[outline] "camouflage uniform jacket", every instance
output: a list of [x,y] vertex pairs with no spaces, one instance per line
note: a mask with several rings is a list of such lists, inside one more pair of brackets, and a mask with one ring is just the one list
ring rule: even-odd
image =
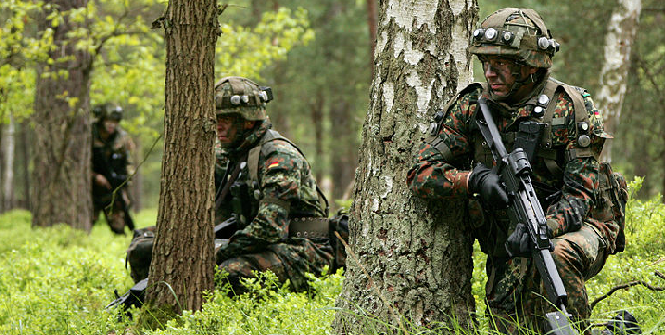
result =
[[[233,200],[239,198],[247,199],[251,213],[244,221],[240,220],[238,229],[230,238],[227,245],[223,246],[217,253],[217,262],[244,254],[261,252],[269,249],[279,254],[285,252],[283,246],[291,245],[298,249],[317,250],[316,254],[331,260],[330,248],[327,242],[300,238],[288,238],[291,219],[305,217],[326,217],[317,193],[317,188],[309,164],[299,150],[290,143],[281,139],[276,139],[266,142],[265,137],[271,125],[265,120],[238,148],[225,151],[217,150],[216,187],[222,186],[220,180],[225,175],[230,175],[236,164],[241,164],[242,168],[236,183],[247,183],[247,188],[238,188],[239,195],[232,186],[229,196],[221,202],[221,207],[215,212],[220,216],[215,222],[220,222],[234,214]],[[258,162],[258,181],[251,181],[249,167],[246,163],[246,156],[249,149],[261,145],[261,151]],[[275,248],[276,243],[282,247]]]
[[[488,99],[490,108],[508,151],[511,151],[519,123],[526,120],[544,121],[532,116],[533,102],[540,94],[546,85],[544,81],[521,103],[510,106],[492,101],[481,84],[473,84],[462,91],[451,103],[438,127],[438,131],[432,139],[422,144],[417,155],[417,161],[407,174],[407,184],[417,196],[430,200],[445,200],[452,197],[470,197],[467,219],[471,225],[483,251],[488,254],[488,276],[513,276],[519,283],[526,272],[524,265],[530,263],[514,262],[508,258],[504,245],[506,239],[514,229],[514,225],[510,223],[506,212],[483,209],[468,191],[468,178],[473,165],[479,161],[490,167],[494,161],[475,121],[476,114],[479,110],[477,100],[482,96]],[[612,253],[620,225],[610,220],[596,220],[593,215],[599,202],[599,165],[597,158],[608,135],[603,131],[602,118],[588,93],[575,87],[583,102],[584,115],[588,116],[586,130],[589,142],[580,144],[579,137],[581,133],[575,116],[574,103],[570,93],[559,86],[548,104],[554,104],[554,111],[549,123],[551,139],[546,149],[541,145],[532,161],[534,187],[544,209],[553,237],[560,236],[583,225],[593,228],[604,247]],[[558,173],[547,166],[556,163]],[[488,288],[488,295],[492,290],[491,285]]]
[[[117,175],[127,176],[131,171],[131,150],[133,150],[133,143],[130,136],[119,126],[116,127],[115,132],[106,139],[102,139],[99,128],[104,126],[95,122],[92,127],[92,172],[96,174],[100,174],[104,175],[111,171]],[[97,194],[112,193],[107,189],[93,184],[93,192]]]

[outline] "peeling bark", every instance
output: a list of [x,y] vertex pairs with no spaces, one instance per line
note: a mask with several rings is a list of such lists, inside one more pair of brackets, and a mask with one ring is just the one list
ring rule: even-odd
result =
[[[603,111],[605,130],[610,133],[614,133],[620,121],[622,107],[627,85],[627,76],[630,65],[631,49],[638,29],[641,10],[641,0],[620,0],[618,5],[614,10],[608,25],[605,42],[604,55],[605,62],[601,73],[600,82],[602,86],[597,102],[599,110]],[[602,160],[611,162],[612,140],[605,143]]]
[[[445,204],[431,205],[414,197],[405,184],[406,173],[413,163],[419,144],[425,139],[431,117],[452,95],[472,81],[471,59],[466,50],[471,32],[477,20],[477,1],[410,1],[388,0],[380,2],[378,31],[375,53],[375,69],[368,110],[363,128],[363,142],[359,151],[359,167],[356,172],[354,202],[351,209],[350,242],[353,255],[347,259],[347,271],[343,291],[336,304],[340,309],[333,324],[337,333],[363,333],[375,318],[392,327],[434,327],[438,323],[451,324],[451,316],[464,327],[471,324],[469,313],[475,309],[470,284],[472,270],[471,249],[472,243],[462,222],[464,201],[452,201]],[[377,322],[372,325],[381,330],[385,327]]]

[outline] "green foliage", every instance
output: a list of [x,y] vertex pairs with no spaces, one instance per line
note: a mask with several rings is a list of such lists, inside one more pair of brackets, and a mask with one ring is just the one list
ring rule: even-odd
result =
[[[202,312],[192,313],[186,310],[181,317],[169,321],[162,330],[150,331],[146,334],[174,334],[179,335],[194,334],[330,334],[329,326],[336,311],[331,307],[335,297],[340,293],[342,276],[340,272],[321,278],[311,277],[313,290],[312,294],[291,292],[285,285],[279,284],[274,274],[269,272],[258,274],[258,278],[244,281],[249,292],[231,299],[228,294],[230,286],[224,285],[208,296],[208,302],[204,304]],[[218,288],[222,284],[224,275],[218,274]]]
[[237,75],[260,80],[260,71],[277,60],[285,58],[288,51],[296,45],[306,44],[314,39],[314,31],[310,29],[306,9],[298,8],[294,11],[287,8],[281,8],[275,12],[271,11],[264,13],[260,22],[253,28],[232,25],[224,22],[221,25],[222,34],[219,38],[220,42],[216,48],[217,68],[221,78],[230,75]]
[[119,251],[124,249],[128,239],[112,237],[107,227],[98,227],[91,236],[67,226],[58,226],[46,228],[30,228],[30,215],[22,210],[0,215],[0,233],[5,241],[0,250],[0,334],[83,334],[103,331],[113,324],[113,317],[103,311],[104,304],[111,301],[113,289],[127,285],[127,276],[123,267],[124,259]]
[[[665,279],[656,277],[655,272],[665,273],[665,242],[662,228],[665,223],[665,206],[660,195],[650,200],[638,200],[634,198],[643,182],[643,178],[638,178],[629,184],[630,199],[627,206],[625,234],[627,243],[625,251],[609,257],[603,270],[595,277],[590,280],[587,285],[590,301],[598,298],[607,293],[616,286],[637,281],[642,281],[654,287],[665,287]],[[598,303],[594,309],[593,316],[601,322],[615,315],[617,310],[626,309],[635,315],[642,324],[645,333],[659,334],[665,332],[665,293],[653,291],[642,285],[638,285],[626,290],[620,290]]]
[[[96,225],[89,236],[65,226],[30,228],[30,214],[22,210],[0,215],[0,232],[5,242],[0,247],[0,334],[105,334],[111,332],[122,333],[126,329],[141,329],[147,334],[329,334],[333,331],[329,326],[337,311],[334,307],[336,297],[341,291],[343,277],[341,271],[318,278],[311,276],[311,292],[295,293],[279,283],[271,272],[245,281],[248,293],[229,298],[230,286],[224,282],[225,274],[216,273],[217,291],[208,294],[202,311],[193,313],[189,311],[168,321],[153,322],[159,317],[155,311],[141,314],[142,321],[118,320],[115,313],[105,311],[104,306],[114,299],[113,289],[123,293],[133,285],[124,264],[124,253],[131,237],[115,237],[105,225]],[[665,280],[655,277],[654,271],[665,272],[665,244],[661,228],[665,223],[665,207],[658,197],[647,201],[630,199],[627,209],[626,236],[628,243],[625,252],[610,256],[602,272],[587,282],[590,302],[601,297],[617,286],[639,280],[653,286],[665,287]],[[594,322],[601,323],[615,315],[618,310],[625,309],[636,315],[646,333],[657,334],[665,332],[665,293],[652,291],[640,284],[617,292],[596,304],[592,317]],[[475,265],[472,286],[478,313],[478,328],[470,334],[488,334],[484,313],[484,285],[487,279],[484,270],[485,257],[476,246],[474,253]],[[448,333],[463,334],[459,326],[451,325],[423,329],[404,320],[404,326],[408,334]],[[155,224],[155,210],[134,216],[138,227]],[[378,333],[383,324],[368,314],[366,318],[368,334]],[[639,189],[642,180],[638,178],[629,185],[632,195]],[[139,315],[139,310],[133,310],[133,315]]]

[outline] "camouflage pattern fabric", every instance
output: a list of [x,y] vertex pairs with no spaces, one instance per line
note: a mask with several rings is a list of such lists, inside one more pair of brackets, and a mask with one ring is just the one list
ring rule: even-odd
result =
[[[242,277],[252,277],[252,270],[261,271],[269,270],[275,273],[282,282],[289,280],[295,290],[307,289],[305,272],[319,274],[325,265],[332,266],[332,250],[327,240],[317,240],[289,237],[289,224],[291,219],[297,217],[325,217],[318,199],[315,182],[309,164],[294,146],[285,141],[278,139],[263,144],[259,158],[258,173],[258,183],[248,188],[246,195],[233,194],[249,200],[253,211],[244,222],[239,222],[239,229],[216,252],[217,263],[221,268],[229,273],[229,280],[235,290],[243,290],[238,284]],[[228,171],[232,171],[234,165],[244,161],[245,156],[250,149],[262,143],[262,139],[270,127],[270,121],[262,121],[253,133],[249,134],[239,148],[229,149],[225,157],[228,161]],[[216,213],[233,213],[232,201],[222,201],[222,208]],[[247,165],[245,165],[237,181],[251,183]],[[224,221],[227,217],[219,217],[216,222]]]
[[[261,121],[267,119],[266,108],[266,102],[260,98],[260,89],[258,85],[252,81],[246,78],[230,76],[220,79],[215,85],[215,95],[216,115],[235,114],[240,114],[245,120],[256,121]],[[229,98],[235,95],[247,97],[247,102],[235,105],[230,103]]]
[[[539,275],[529,259],[508,257],[504,246],[506,239],[515,228],[509,221],[505,211],[480,209],[478,203],[468,191],[468,178],[472,165],[480,161],[491,167],[493,162],[475,121],[478,97],[483,96],[488,99],[497,125],[508,150],[512,150],[511,139],[519,123],[525,120],[538,120],[531,117],[530,108],[524,103],[511,106],[491,101],[488,93],[478,85],[464,89],[447,111],[437,136],[420,146],[416,162],[407,174],[407,184],[417,196],[433,201],[444,201],[453,197],[470,197],[467,219],[484,252],[488,254],[487,268],[488,282],[486,287],[489,312],[500,318],[519,319],[521,323],[534,328],[539,326],[539,316],[552,308],[539,297],[546,296]],[[593,156],[600,154],[606,135],[603,130],[602,118],[588,93],[584,92],[583,97],[589,117],[591,141],[589,145],[594,154],[589,157],[577,157],[564,161],[561,175],[554,175],[547,168],[547,160],[537,155],[532,162],[533,180],[537,195],[543,205],[556,249],[553,256],[569,296],[568,311],[578,320],[587,319],[590,313],[584,282],[599,271],[617,236],[618,224],[606,214],[603,219],[594,206],[599,196],[599,163]],[[563,91],[558,91],[552,101],[556,106],[551,127],[553,147],[560,158],[565,157],[567,150],[579,148],[572,99]],[[504,333],[514,334],[516,330],[499,323],[495,327]],[[542,85],[532,91],[532,96],[539,96]],[[555,199],[545,199],[552,195]]]
[[[92,162],[98,161],[108,162],[109,166],[104,168],[113,170],[117,174],[126,176],[131,168],[131,158],[130,153],[134,146],[130,137],[120,126],[116,126],[115,132],[106,139],[103,139],[100,134],[99,127],[103,127],[98,123],[94,123],[92,127]],[[113,190],[110,190],[93,182],[92,188],[93,206],[93,212],[92,223],[96,222],[101,211],[103,210],[107,223],[114,233],[119,234],[124,234],[125,228],[125,214],[123,210],[123,205],[118,201],[113,201],[113,205],[110,209],[109,206],[113,199]],[[115,195],[124,199],[126,204],[130,204],[125,186],[117,191]],[[104,174],[101,166],[97,168],[93,162],[92,171],[95,174]],[[95,155],[103,155],[101,159]]]
[[[538,13],[532,9],[514,8],[505,8],[496,11],[481,22],[481,36],[473,36],[470,41],[469,52],[475,55],[490,55],[516,59],[530,66],[542,68],[548,68],[552,66],[552,58],[555,53],[554,43],[548,30]],[[505,42],[500,36],[491,41],[480,38],[487,29],[494,29],[499,36],[509,32],[512,36],[512,43]],[[552,47],[545,49],[539,48],[537,40],[542,37],[551,40]]]

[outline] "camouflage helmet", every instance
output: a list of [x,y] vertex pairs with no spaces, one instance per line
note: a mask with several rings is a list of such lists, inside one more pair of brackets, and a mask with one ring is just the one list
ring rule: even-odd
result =
[[266,105],[272,98],[272,90],[268,87],[261,87],[252,81],[242,77],[231,76],[223,78],[216,83],[215,88],[215,95],[216,115],[234,114],[238,114],[246,120],[251,121],[258,121],[267,119],[266,110]]
[[98,104],[93,106],[92,111],[93,115],[98,121],[107,120],[111,120],[119,122],[123,116],[123,110],[120,106],[109,103],[104,104]]
[[513,58],[527,65],[542,68],[549,68],[552,64],[552,58],[559,49],[559,44],[552,37],[540,15],[534,9],[505,8],[496,11],[483,21],[480,28],[476,29],[473,33],[468,51],[476,56],[489,55]]

